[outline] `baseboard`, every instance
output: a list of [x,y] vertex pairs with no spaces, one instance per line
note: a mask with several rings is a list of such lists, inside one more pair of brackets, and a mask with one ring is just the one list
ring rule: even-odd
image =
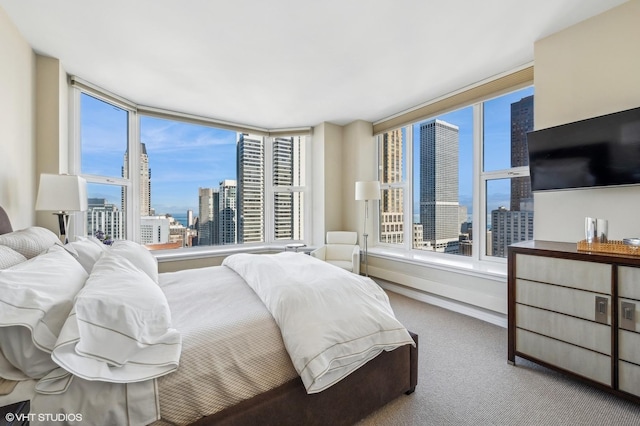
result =
[[455,312],[475,318],[504,328],[507,328],[507,319],[506,315],[490,311],[450,299],[445,298],[413,289],[381,279],[375,277],[375,280],[382,288],[405,296],[417,300]]

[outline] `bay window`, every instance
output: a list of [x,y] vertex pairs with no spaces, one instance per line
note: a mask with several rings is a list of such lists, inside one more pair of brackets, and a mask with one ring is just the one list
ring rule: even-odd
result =
[[307,175],[310,171],[308,129],[274,135],[265,129],[241,127],[208,119],[146,107],[140,107],[80,80],[72,78],[72,100],[74,139],[71,155],[71,171],[88,179],[89,206],[82,229],[76,229],[76,235],[96,235],[107,241],[126,238],[142,243],[153,249],[165,249],[207,246],[302,241],[309,235],[310,211],[304,200],[308,198]]

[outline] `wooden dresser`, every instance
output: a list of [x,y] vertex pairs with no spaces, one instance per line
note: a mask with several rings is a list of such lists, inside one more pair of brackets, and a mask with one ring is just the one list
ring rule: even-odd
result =
[[510,246],[508,257],[508,361],[514,365],[517,356],[569,374],[600,388],[640,403],[640,257],[597,253],[578,252],[575,244],[544,241],[528,241]]

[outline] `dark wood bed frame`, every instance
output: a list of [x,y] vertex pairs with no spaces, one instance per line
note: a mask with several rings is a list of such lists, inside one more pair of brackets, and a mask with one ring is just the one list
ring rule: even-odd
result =
[[324,391],[314,394],[307,394],[301,379],[297,378],[279,387],[258,395],[210,416],[201,419],[193,424],[197,426],[212,425],[232,426],[249,425],[273,426],[290,425],[320,426],[329,425],[352,425],[401,395],[414,393],[417,383],[418,349],[418,335],[410,333],[417,347],[406,345],[389,352],[383,352],[347,377]]
[[[339,382],[322,392],[308,395],[300,378],[292,380],[276,388],[261,394],[192,423],[196,426],[215,425],[229,426],[234,425],[262,425],[266,426],[299,425],[311,426],[316,425],[352,425],[401,395],[414,393],[417,383],[418,351],[418,335],[410,333],[417,346],[406,345],[389,352],[385,351]],[[0,234],[12,231],[11,223],[4,210],[0,206]]]

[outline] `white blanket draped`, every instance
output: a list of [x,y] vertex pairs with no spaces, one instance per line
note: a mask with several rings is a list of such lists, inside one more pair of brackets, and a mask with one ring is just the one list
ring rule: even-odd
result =
[[258,295],[271,313],[280,328],[285,346],[297,371],[300,375],[308,393],[317,393],[337,382],[376,356],[383,350],[389,351],[406,344],[414,344],[408,332],[396,319],[384,291],[371,279],[354,274],[304,254],[286,252],[272,255],[237,254],[226,258],[223,264],[236,271]]

